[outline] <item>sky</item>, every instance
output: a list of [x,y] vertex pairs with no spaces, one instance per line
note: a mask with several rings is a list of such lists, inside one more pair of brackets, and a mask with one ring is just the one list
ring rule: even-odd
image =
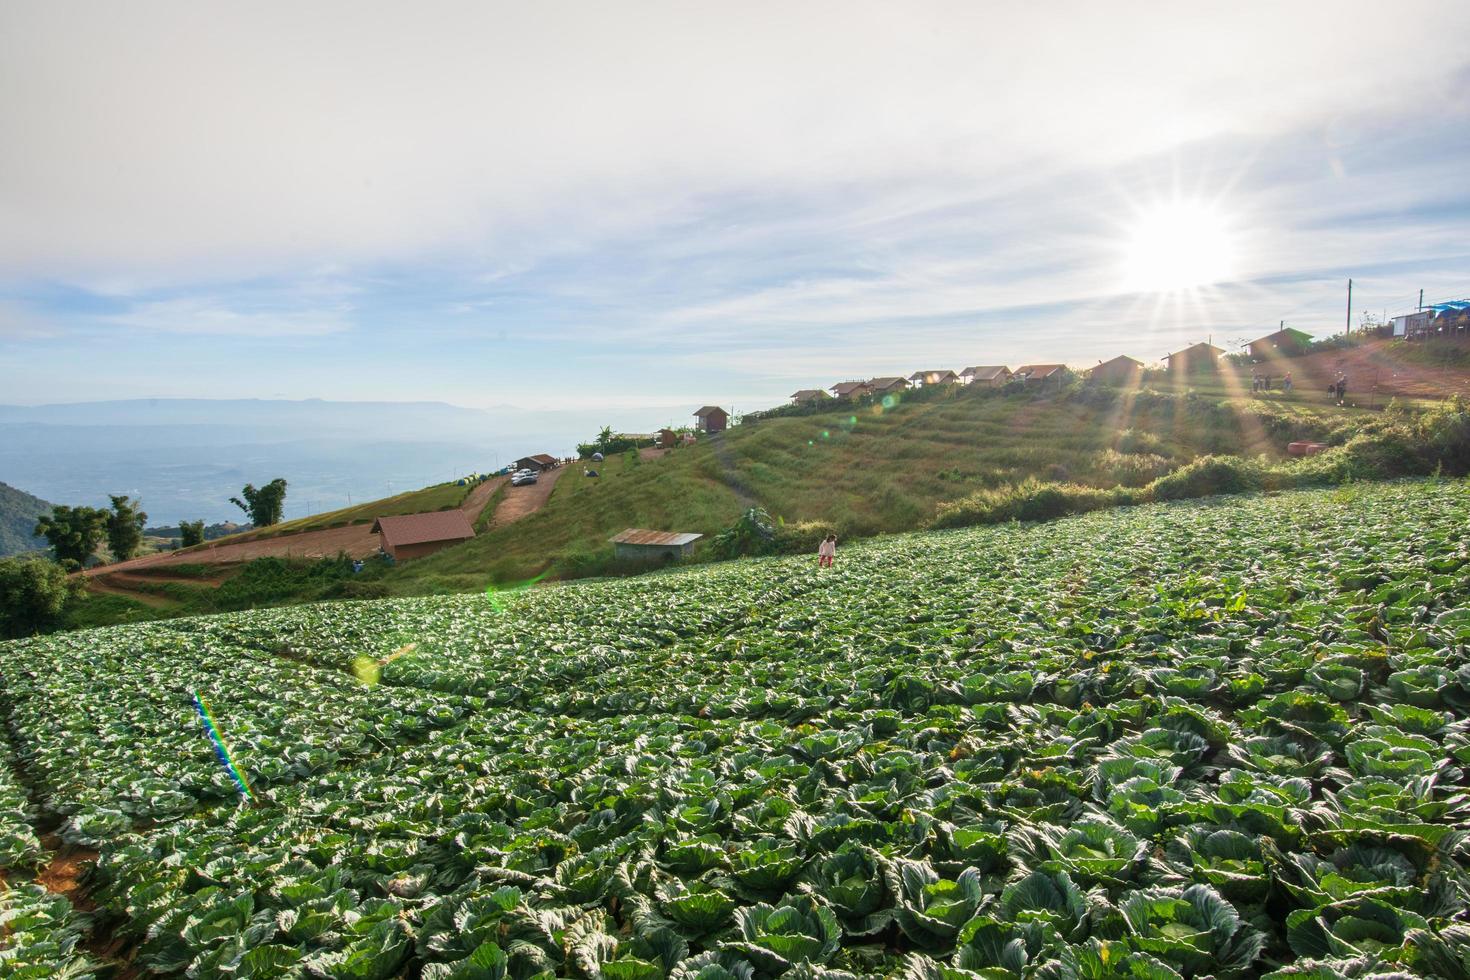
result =
[[603,413],[625,427],[659,423],[706,403],[753,410],[843,379],[979,364],[1065,361],[1081,367],[1123,352],[1147,361],[1199,339],[1229,347],[1287,323],[1322,337],[1344,328],[1347,278],[1354,278],[1354,320],[1470,293],[1470,3],[1207,3],[456,3],[341,2],[221,4],[20,0],[0,8],[0,404],[148,397],[227,397],[416,400]]

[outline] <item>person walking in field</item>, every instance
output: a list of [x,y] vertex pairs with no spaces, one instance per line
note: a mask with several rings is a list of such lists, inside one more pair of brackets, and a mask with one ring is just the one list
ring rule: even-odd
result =
[[1347,381],[1345,375],[1340,375],[1337,380],[1335,386],[1336,397],[1339,405],[1343,404],[1347,385]]
[[1287,371],[1282,380],[1282,391],[1289,394],[1292,390],[1292,379],[1291,372]]
[[825,568],[831,567],[835,559],[836,545],[836,534],[829,534],[820,544],[818,549],[819,561],[819,567]]

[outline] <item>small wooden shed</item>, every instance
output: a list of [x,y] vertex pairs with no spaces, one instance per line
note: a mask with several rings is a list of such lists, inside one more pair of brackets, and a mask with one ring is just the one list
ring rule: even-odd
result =
[[648,560],[661,558],[671,560],[692,554],[694,543],[704,535],[696,533],[668,532],[629,528],[609,539],[614,546],[615,556],[620,559]]
[[1128,384],[1136,382],[1145,368],[1142,362],[1125,355],[1120,355],[1109,360],[1101,362],[1087,371],[1088,378],[1095,383],[1108,384]]
[[531,469],[539,472],[554,468],[557,464],[557,459],[549,454],[537,454],[516,460],[513,465],[517,469]]
[[880,377],[871,379],[867,382],[868,386],[874,394],[883,395],[900,392],[909,387],[908,381],[901,377]]
[[833,392],[834,396],[840,399],[855,400],[872,393],[872,387],[865,381],[845,381],[833,385],[829,390]]
[[670,428],[661,428],[657,436],[657,444],[660,448],[667,449],[672,449],[679,443],[679,434],[674,430]]
[[960,374],[960,381],[965,384],[977,384],[989,387],[1000,387],[1012,379],[1012,373],[1008,367],[1003,365],[992,365],[990,366],[974,366],[966,367]]
[[825,391],[818,389],[802,389],[790,395],[793,405],[807,405],[823,401],[830,400],[831,396]]
[[960,378],[951,370],[929,370],[927,371],[917,371],[907,379],[914,387],[921,387],[930,385],[953,384],[960,383]]
[[1168,355],[1165,359],[1171,372],[1186,374],[1199,373],[1215,373],[1219,371],[1221,357],[1226,351],[1208,343],[1197,343],[1179,351]]
[[1020,366],[1015,372],[1014,376],[1028,383],[1061,383],[1071,376],[1071,372],[1064,364],[1031,364]]
[[704,406],[694,413],[696,421],[696,429],[712,433],[723,432],[728,426],[729,413],[717,406]]
[[378,517],[371,531],[380,535],[380,547],[387,554],[399,561],[422,557],[476,536],[463,510],[455,508],[449,510],[406,515]]
[[1283,356],[1296,356],[1306,353],[1313,337],[1306,332],[1293,328],[1282,328],[1277,331],[1252,341],[1248,345],[1251,358],[1258,360],[1265,360]]

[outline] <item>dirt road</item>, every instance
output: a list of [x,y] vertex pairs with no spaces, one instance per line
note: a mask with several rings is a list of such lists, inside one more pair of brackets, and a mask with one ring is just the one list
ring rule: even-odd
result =
[[491,520],[491,529],[507,526],[537,511],[545,504],[557,482],[569,467],[561,466],[542,473],[535,484],[518,487],[508,487]]

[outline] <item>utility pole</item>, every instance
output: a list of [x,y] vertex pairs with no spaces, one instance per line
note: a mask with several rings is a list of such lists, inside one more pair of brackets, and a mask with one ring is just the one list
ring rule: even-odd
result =
[[1421,288],[1419,291],[1419,297],[1417,311],[1422,311],[1423,307],[1423,296],[1424,290]]
[[1351,299],[1352,289],[1352,279],[1349,277],[1347,289],[1347,304],[1346,323],[1345,334],[1351,334],[1351,321],[1352,303]]

